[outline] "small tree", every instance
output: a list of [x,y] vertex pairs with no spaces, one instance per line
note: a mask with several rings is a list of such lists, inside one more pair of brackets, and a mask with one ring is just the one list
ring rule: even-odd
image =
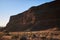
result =
[[8,31],[4,30],[3,33],[6,35],[10,35]]

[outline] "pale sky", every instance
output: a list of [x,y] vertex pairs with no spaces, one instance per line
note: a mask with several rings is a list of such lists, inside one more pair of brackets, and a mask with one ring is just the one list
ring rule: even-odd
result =
[[0,0],[0,26],[6,26],[6,24],[7,24],[9,20],[11,15],[15,15],[19,13],[24,12],[24,11],[29,9],[30,7],[35,6],[41,5],[41,4],[52,1],[53,0]]

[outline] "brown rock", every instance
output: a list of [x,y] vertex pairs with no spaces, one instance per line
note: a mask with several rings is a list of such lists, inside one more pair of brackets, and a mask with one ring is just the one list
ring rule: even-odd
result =
[[[24,12],[17,15],[11,16],[9,21],[5,29],[8,31],[32,31],[44,30],[55,27],[60,28],[60,1],[54,1],[47,3],[37,6],[32,7],[28,10]],[[28,30],[28,29],[29,29],[30,30]]]

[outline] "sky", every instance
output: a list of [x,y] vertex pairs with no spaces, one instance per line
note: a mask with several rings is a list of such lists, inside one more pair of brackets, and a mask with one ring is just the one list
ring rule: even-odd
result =
[[52,0],[0,0],[0,26],[4,26],[2,27],[6,26],[6,25],[9,21],[11,15],[15,15],[25,11],[29,9],[29,8],[33,6],[37,6],[47,2],[54,1]]

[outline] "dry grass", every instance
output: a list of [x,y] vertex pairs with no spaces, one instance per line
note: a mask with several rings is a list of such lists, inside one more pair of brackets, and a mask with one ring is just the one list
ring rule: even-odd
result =
[[[23,36],[27,37],[27,39],[32,40],[32,39],[37,40],[38,39],[39,40],[43,40],[45,37],[45,40],[49,39],[48,40],[54,39],[53,40],[57,39],[55,40],[59,40],[58,39],[60,40],[60,35],[60,31],[35,31],[31,32],[9,32],[10,35],[5,35],[5,33],[1,32],[0,31],[0,36],[1,36],[0,39],[7,40],[13,40],[11,39],[15,40],[16,37],[16,40],[21,40],[19,39]],[[33,35],[36,35],[35,39],[34,37],[33,39]],[[1,34],[2,34],[3,35],[1,35]]]

